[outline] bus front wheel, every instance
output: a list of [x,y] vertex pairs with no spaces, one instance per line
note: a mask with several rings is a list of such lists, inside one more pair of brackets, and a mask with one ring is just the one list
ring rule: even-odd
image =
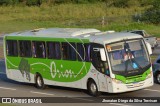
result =
[[44,89],[45,87],[45,86],[42,76],[38,74],[36,77],[36,78],[35,82],[36,80],[35,84],[36,82],[36,87],[39,89]]
[[87,86],[88,91],[91,96],[98,96],[99,94],[98,89],[96,84],[93,80],[89,80]]

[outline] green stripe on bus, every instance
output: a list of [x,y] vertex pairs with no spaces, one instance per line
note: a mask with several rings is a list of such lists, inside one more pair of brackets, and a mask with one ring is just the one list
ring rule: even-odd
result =
[[37,72],[41,74],[44,79],[51,80],[59,82],[70,82],[77,81],[83,78],[89,71],[91,66],[91,62],[72,61],[62,60],[43,59],[35,58],[25,58],[26,62],[24,61],[22,64],[20,63],[22,58],[18,57],[7,57],[7,68],[10,69],[14,69],[20,71],[21,71],[22,75],[23,76],[24,76],[23,74],[28,73],[36,74]]
[[141,75],[134,76],[130,77],[126,77],[119,75],[115,75],[115,79],[119,80],[126,84],[137,82],[144,81],[148,75],[149,75],[151,70],[150,69],[150,68]]

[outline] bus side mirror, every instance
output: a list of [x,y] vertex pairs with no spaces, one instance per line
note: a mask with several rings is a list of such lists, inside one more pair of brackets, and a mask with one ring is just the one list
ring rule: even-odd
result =
[[106,58],[106,56],[104,48],[101,48],[100,51],[101,60],[103,61],[107,61]]
[[151,45],[147,42],[146,41],[147,48],[150,56],[152,53],[152,49]]

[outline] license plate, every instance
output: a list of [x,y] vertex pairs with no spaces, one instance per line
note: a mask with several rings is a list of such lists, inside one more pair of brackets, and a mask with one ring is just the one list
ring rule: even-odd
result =
[[139,87],[141,85],[138,83],[133,83],[134,88],[135,87]]

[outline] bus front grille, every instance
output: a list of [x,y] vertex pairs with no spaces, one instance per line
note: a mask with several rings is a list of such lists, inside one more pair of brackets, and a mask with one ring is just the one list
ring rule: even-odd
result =
[[139,87],[144,85],[144,82],[138,82],[136,83],[128,84],[126,85],[128,89],[129,88],[134,88]]

